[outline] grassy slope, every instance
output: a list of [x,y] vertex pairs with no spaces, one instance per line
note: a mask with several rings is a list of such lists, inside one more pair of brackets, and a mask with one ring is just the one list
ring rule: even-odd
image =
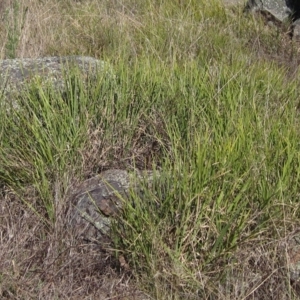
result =
[[[123,295],[129,289],[118,285],[104,296],[98,290],[113,284],[106,277],[118,277],[111,265],[99,266],[99,254],[89,246],[81,246],[63,226],[68,188],[77,182],[109,167],[159,168],[167,174],[145,195],[150,201],[135,199],[135,207],[126,206],[122,226],[116,226],[116,233],[126,226],[121,238],[115,235],[115,247],[124,254],[133,275],[129,292],[141,290],[154,299],[273,299],[287,299],[295,297],[288,280],[285,237],[297,227],[299,214],[299,177],[300,173],[298,108],[299,104],[295,51],[283,32],[264,25],[262,21],[245,16],[237,9],[226,9],[217,1],[107,1],[85,1],[78,3],[71,1],[50,1],[43,6],[37,3],[30,5],[25,1],[11,1],[1,25],[2,55],[6,57],[80,54],[93,56],[110,61],[116,71],[116,81],[99,76],[98,81],[86,88],[73,77],[67,78],[73,88],[66,95],[67,102],[52,91],[43,91],[36,85],[20,104],[24,109],[9,116],[2,110],[0,129],[0,175],[3,192],[2,243],[3,262],[0,266],[2,297],[27,299],[38,295],[52,299],[83,299]],[[83,260],[81,249],[86,252]],[[84,263],[90,259],[90,266]]]

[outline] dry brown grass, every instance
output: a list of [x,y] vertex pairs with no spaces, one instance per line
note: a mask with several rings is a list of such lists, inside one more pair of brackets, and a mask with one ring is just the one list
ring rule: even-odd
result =
[[[135,4],[129,2],[124,4],[114,1],[75,1],[71,0],[61,1],[55,0],[47,1],[25,0],[16,1],[14,0],[8,0],[1,3],[0,10],[3,16],[0,22],[1,31],[0,36],[2,47],[0,54],[0,58],[7,58],[7,53],[5,46],[9,40],[9,35],[13,29],[17,30],[15,43],[17,47],[15,54],[16,57],[35,57],[76,54],[83,55],[89,55],[97,58],[103,56],[103,52],[109,50],[109,44],[113,42],[113,36],[108,35],[113,32],[110,28],[115,27],[119,27],[119,33],[124,34],[121,40],[115,42],[123,42],[128,39],[133,41],[129,34],[141,26],[140,17],[135,15]],[[15,3],[19,3],[16,9]],[[133,55],[136,50],[133,48]]]
[[0,254],[1,258],[0,267],[0,291],[1,299],[112,299],[148,299],[131,284],[130,275],[122,269],[117,259],[109,252],[99,245],[89,243],[76,237],[76,233],[69,229],[62,217],[52,229],[48,227],[27,207],[20,204],[20,200],[3,188],[4,195],[1,199],[0,236]]
[[[70,228],[68,221],[68,212],[71,204],[68,200],[68,191],[78,183],[80,177],[70,170],[69,187],[65,188],[60,182],[52,189],[56,189],[54,193],[60,197],[56,203],[55,224],[45,224],[45,218],[39,218],[27,205],[23,204],[21,199],[4,186],[1,187],[0,239],[0,293],[1,299],[33,299],[37,298],[48,299],[138,299],[151,299],[137,289],[130,271],[122,267],[122,263],[115,257],[113,252],[106,249],[112,247],[111,243],[99,245],[77,237],[77,233]],[[88,178],[106,169],[113,168],[125,168],[133,164],[142,168],[151,166],[152,160],[160,154],[160,148],[156,146],[157,141],[150,136],[147,144],[144,140],[148,130],[141,124],[140,131],[134,136],[132,152],[124,156],[124,151],[122,143],[113,148],[109,146],[109,141],[102,141],[100,132],[90,132],[90,142],[82,154],[83,159],[82,172],[84,178]],[[32,186],[25,194],[25,199],[33,205],[39,201]],[[43,215],[46,211],[42,207],[38,213]],[[161,125],[158,121],[157,128]]]

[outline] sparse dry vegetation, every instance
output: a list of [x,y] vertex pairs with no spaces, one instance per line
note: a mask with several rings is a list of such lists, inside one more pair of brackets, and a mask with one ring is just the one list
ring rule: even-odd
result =
[[[97,81],[84,86],[72,73],[66,80],[70,89],[65,95],[34,85],[18,99],[21,109],[10,113],[0,111],[0,299],[281,299],[299,299],[299,285],[289,277],[289,239],[299,228],[299,180],[300,172],[299,131],[299,44],[290,40],[287,27],[269,27],[261,17],[242,14],[241,7],[224,7],[222,1],[94,0],[2,0],[0,4],[0,58],[79,55],[95,57],[110,62],[116,75],[114,80],[99,74]],[[162,175],[140,200],[135,194],[124,209],[123,217],[115,222],[112,239],[107,245],[92,244],[76,238],[76,233],[68,226],[69,192],[79,182],[109,168],[159,169]]]

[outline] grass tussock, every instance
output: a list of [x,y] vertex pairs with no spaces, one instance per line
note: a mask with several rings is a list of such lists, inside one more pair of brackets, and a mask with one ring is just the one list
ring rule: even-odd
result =
[[[18,109],[12,109],[2,96],[0,118],[0,186],[1,190],[0,241],[0,296],[5,299],[295,299],[299,296],[289,277],[289,237],[299,228],[299,178],[300,174],[299,133],[298,46],[290,40],[285,27],[267,27],[263,19],[243,14],[240,7],[224,7],[221,1],[107,1],[52,1],[8,0],[0,3],[0,10],[3,17],[0,21],[1,58],[61,55],[88,55],[109,61],[114,68],[115,77],[99,73],[96,81],[82,82],[75,70],[64,77],[66,91],[62,93],[33,81],[17,99]],[[78,239],[68,224],[67,213],[71,205],[69,195],[76,183],[110,168],[158,169],[160,173],[151,187],[147,186],[142,199],[133,193],[125,206],[123,216],[115,222],[110,249]]]

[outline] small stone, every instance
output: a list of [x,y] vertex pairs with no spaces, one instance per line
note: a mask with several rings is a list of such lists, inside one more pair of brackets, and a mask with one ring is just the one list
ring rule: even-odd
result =
[[[151,183],[154,175],[152,171],[137,171],[133,173],[130,173],[124,170],[113,169],[104,172],[99,175],[85,181],[76,190],[71,197],[71,201],[74,205],[70,217],[70,223],[76,228],[78,228],[78,235],[86,238],[101,239],[101,237],[109,234],[110,230],[111,218],[116,216],[121,213],[123,202],[128,199],[128,193],[130,189],[134,189],[137,193],[141,193],[142,185],[137,181],[145,179],[149,183]],[[155,176],[159,176],[158,172]]]

